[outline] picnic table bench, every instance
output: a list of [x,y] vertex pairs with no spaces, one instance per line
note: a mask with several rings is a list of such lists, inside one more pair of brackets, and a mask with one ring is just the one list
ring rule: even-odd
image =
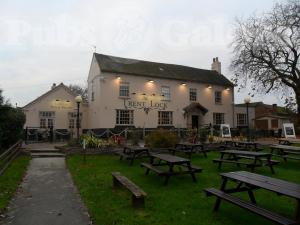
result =
[[116,154],[120,155],[120,160],[122,160],[124,158],[128,160],[129,160],[129,165],[133,165],[133,163],[136,158],[149,157],[149,149],[144,147],[134,146],[127,146],[125,147],[124,147],[122,152],[119,152]]
[[300,144],[300,139],[294,138],[280,138],[279,140],[278,138],[278,143],[280,144],[287,145],[296,144]]
[[150,171],[150,170],[156,173],[160,176],[164,176],[165,180],[164,184],[167,185],[168,181],[171,176],[187,174],[191,175],[194,182],[196,182],[195,172],[196,173],[198,173],[202,171],[202,169],[198,167],[191,165],[191,163],[189,159],[183,158],[177,156],[166,154],[150,154],[150,163],[141,163],[141,167],[143,167],[146,169],[145,174],[148,175]]
[[300,160],[300,147],[295,146],[285,145],[273,144],[275,145],[270,145],[271,153],[275,156],[282,157],[286,162],[288,158],[289,159]]
[[[300,185],[282,180],[269,177],[257,174],[244,171],[238,171],[236,172],[222,173],[221,176],[223,181],[220,190],[215,188],[208,188],[204,190],[208,196],[216,196],[217,198],[216,203],[215,201],[214,211],[218,210],[220,206],[221,200],[224,200],[233,204],[234,204],[279,224],[290,225],[300,225]],[[282,195],[290,197],[296,200],[297,204],[294,218],[290,219],[257,205],[255,198],[254,191],[258,189],[264,189],[275,193],[279,196]],[[242,192],[247,191],[249,196],[250,202],[239,198],[231,194],[233,193]],[[225,188],[229,180],[234,182],[238,185],[233,188]]]
[[175,152],[179,152],[187,154],[191,160],[192,153],[203,153],[204,156],[207,157],[207,153],[206,155],[207,150],[204,149],[204,145],[199,143],[179,143],[175,145],[175,148],[169,148],[169,150],[174,156],[175,154]]
[[[259,152],[246,151],[234,150],[225,150],[220,152],[221,155],[219,159],[213,159],[213,163],[218,163],[218,168],[221,169],[222,163],[232,163],[238,165],[236,166],[245,165],[251,169],[252,173],[254,171],[256,167],[267,166],[269,166],[273,175],[274,173],[273,165],[275,165],[279,163],[279,161],[271,159],[272,155],[271,153]],[[245,159],[248,161],[241,161],[241,159]]]
[[116,188],[122,186],[123,186],[127,189],[132,193],[132,205],[137,208],[144,208],[144,200],[147,195],[143,190],[131,181],[126,177],[120,174],[122,173],[119,172],[112,172],[113,182],[113,187]]

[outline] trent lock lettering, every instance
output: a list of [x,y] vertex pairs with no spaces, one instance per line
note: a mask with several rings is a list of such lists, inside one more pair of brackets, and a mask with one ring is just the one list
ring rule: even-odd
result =
[[126,109],[131,108],[139,109],[143,109],[147,108],[150,109],[154,109],[165,110],[167,107],[167,103],[161,102],[157,102],[150,100],[149,102],[143,101],[138,101],[124,100],[124,105]]

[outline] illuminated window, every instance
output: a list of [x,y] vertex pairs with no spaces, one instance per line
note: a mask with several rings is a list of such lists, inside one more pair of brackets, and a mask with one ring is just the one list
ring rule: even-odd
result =
[[169,111],[159,111],[158,114],[158,124],[161,125],[172,125],[173,123],[173,112]]
[[170,87],[164,86],[162,86],[161,91],[161,95],[163,96],[163,100],[170,100],[171,98]]
[[197,101],[197,89],[194,88],[190,88],[190,89],[189,95],[190,101]]
[[247,125],[246,118],[246,114],[240,113],[238,113],[237,116],[237,125],[239,126],[243,126]]
[[134,118],[133,117],[134,115],[133,110],[116,110],[116,124],[119,125],[133,125]]
[[129,82],[120,82],[119,91],[119,96],[122,97],[129,97]]
[[223,124],[225,123],[224,116],[226,114],[222,113],[213,113],[213,125],[218,125]]
[[215,104],[222,104],[222,92],[220,91],[215,91]]

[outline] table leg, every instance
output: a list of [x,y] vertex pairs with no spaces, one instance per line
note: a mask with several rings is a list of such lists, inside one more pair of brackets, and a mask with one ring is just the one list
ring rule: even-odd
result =
[[[222,161],[219,161],[218,169],[221,169],[222,163]],[[222,160],[224,157],[224,153],[221,153],[221,155],[220,159]]]
[[248,193],[249,197],[252,203],[255,204],[256,204],[256,200],[253,192],[250,188],[248,191]]
[[297,200],[296,211],[295,215],[295,219],[300,225],[300,199]]
[[[217,199],[215,203],[214,210],[215,211],[217,211],[219,209],[221,201],[221,198],[217,197]],[[225,177],[223,177],[223,181],[221,186],[221,190],[224,191],[227,183],[227,178]]]
[[270,156],[266,158],[268,159],[267,160],[272,173],[273,175],[275,172],[273,168],[273,165],[271,161],[271,156]]
[[191,173],[191,174],[193,181],[193,182],[197,182],[195,175],[195,172],[194,174],[193,170],[191,166],[191,163],[189,162],[188,161],[187,166],[188,168]]
[[136,155],[135,151],[134,151],[132,156],[130,160],[130,166],[133,165],[133,161],[134,161]]
[[173,164],[169,164],[169,172],[166,176],[164,184],[165,185],[169,184],[168,183],[168,181],[170,177],[173,172]]

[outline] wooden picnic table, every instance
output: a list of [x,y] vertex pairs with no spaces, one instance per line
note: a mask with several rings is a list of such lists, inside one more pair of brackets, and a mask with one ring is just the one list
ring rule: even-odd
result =
[[294,138],[280,138],[279,140],[278,138],[279,144],[289,145],[294,144],[300,144],[300,139]]
[[129,164],[132,165],[134,161],[134,159],[144,157],[149,157],[149,149],[145,147],[133,146],[127,146],[123,148],[123,151],[118,153],[120,156],[120,160],[122,160],[124,158],[128,160],[129,160]]
[[[288,158],[289,159],[300,160],[300,151],[300,147],[287,145],[273,144],[275,145],[270,145],[271,153],[276,156],[282,157],[286,162]],[[276,150],[276,154],[275,152]],[[299,157],[297,157],[298,155]]]
[[258,148],[259,143],[258,142],[248,141],[233,141],[233,145],[236,147],[245,149],[250,150],[251,150],[257,151],[262,150]]
[[203,144],[197,143],[191,143],[185,142],[187,143],[179,143],[175,145],[175,148],[170,148],[169,150],[174,156],[175,152],[182,152],[188,155],[191,160],[191,155],[194,153],[200,152],[204,154],[205,157],[207,157],[206,150],[204,148]]
[[[253,172],[256,167],[265,166],[269,166],[271,170],[272,174],[274,174],[274,172],[273,165],[279,163],[279,161],[273,160],[271,160],[272,155],[271,153],[263,152],[244,151],[236,150],[225,150],[220,152],[221,155],[219,159],[213,159],[213,162],[219,164],[218,168],[221,169],[222,162],[223,163],[233,163],[239,166],[242,164],[246,165],[247,167],[251,168],[251,172],[252,170]],[[243,161],[240,160],[243,159],[247,159],[247,162]]]
[[[220,174],[223,180],[220,190],[215,189],[213,188],[205,189],[205,192],[209,195],[214,195],[218,197],[215,204],[214,210],[218,210],[222,199],[242,207],[280,224],[300,224],[300,185],[282,180],[261,175],[244,171],[238,171],[236,172],[222,173]],[[276,193],[274,196],[287,196],[296,200],[297,204],[295,211],[295,215],[293,220],[284,217],[267,209],[262,208],[258,206],[254,195],[254,191],[258,189],[264,189]],[[251,202],[246,201],[234,196],[230,193],[242,192],[247,191]],[[227,184],[229,180],[235,182],[238,186],[227,188]]]
[[164,184],[167,185],[168,181],[171,176],[187,174],[191,175],[194,182],[196,182],[195,172],[196,173],[200,172],[203,170],[201,168],[197,167],[191,165],[191,161],[188,159],[172,155],[166,154],[150,154],[150,163],[141,163],[141,166],[146,168],[146,175],[148,175],[150,171],[150,170],[155,172],[159,175],[165,177],[165,181]]

